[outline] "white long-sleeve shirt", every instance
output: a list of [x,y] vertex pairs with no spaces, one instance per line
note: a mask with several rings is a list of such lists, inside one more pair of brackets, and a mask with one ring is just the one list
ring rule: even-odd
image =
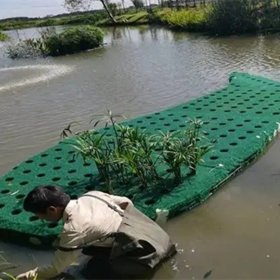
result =
[[[38,279],[49,279],[63,272],[66,267],[77,261],[79,256],[81,253],[81,247],[92,245],[97,246],[110,247],[112,246],[113,238],[109,236],[113,233],[117,232],[122,220],[122,218],[119,213],[112,209],[104,202],[96,198],[88,196],[83,196],[75,200],[71,200],[64,210],[63,217],[64,225],[63,230],[59,237],[59,248],[55,253],[54,258],[50,266],[38,267],[26,273],[27,279],[32,279],[36,274]],[[119,205],[126,202],[132,204],[131,200],[125,197],[115,196],[96,191],[93,191],[86,194],[97,196],[117,207],[118,211],[122,211]]]

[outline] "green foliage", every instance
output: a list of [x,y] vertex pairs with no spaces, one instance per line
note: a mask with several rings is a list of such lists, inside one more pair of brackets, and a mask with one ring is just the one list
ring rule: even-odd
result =
[[[203,122],[196,120],[190,122],[189,127],[185,130],[172,133],[163,133],[150,135],[137,127],[133,127],[116,124],[114,117],[110,111],[107,117],[101,119],[106,122],[105,127],[110,123],[114,132],[114,136],[107,136],[106,131],[100,132],[95,130],[96,125],[100,123],[99,119],[94,125],[94,130],[88,130],[76,133],[72,132],[70,125],[62,132],[63,137],[67,137],[74,134],[77,137],[70,139],[70,143],[77,150],[77,154],[82,156],[85,161],[90,162],[94,162],[99,174],[99,180],[105,183],[107,187],[107,191],[112,192],[114,185],[140,185],[145,188],[147,188],[152,185],[160,185],[164,188],[168,185],[167,180],[173,173],[173,186],[180,183],[184,175],[182,171],[186,169],[189,176],[195,175],[197,165],[201,163],[203,156],[212,148],[207,141],[203,144],[201,142],[200,130]],[[167,172],[163,172],[162,167],[167,168]]]
[[103,41],[104,34],[99,28],[91,26],[84,26],[80,27],[76,27],[70,28],[59,34],[52,35],[45,40],[46,47],[48,50],[49,55],[54,56],[70,54],[85,50],[95,48],[101,45]]
[[257,29],[257,25],[256,20],[253,14],[253,4],[254,0],[219,0],[213,3],[213,7],[208,17],[208,24],[210,28],[211,32],[221,35],[233,34],[237,34],[256,31]]
[[205,9],[186,9],[178,10],[180,11],[174,10],[166,9],[164,13],[158,13],[157,16],[158,16],[157,20],[167,25],[172,28],[183,29],[183,30],[192,31],[200,31],[205,30],[206,21],[207,17],[207,10]]
[[8,40],[9,37],[7,37],[9,36],[4,33],[0,31],[0,41],[4,41]]
[[33,38],[29,39],[23,40],[14,45],[12,43],[7,49],[7,53],[9,57],[13,59],[20,58],[29,58],[49,55],[54,56],[69,54],[97,47],[101,45],[103,41],[103,32],[98,28],[90,26],[81,26],[79,27],[70,28],[59,34],[56,33],[54,29],[49,29],[41,32],[41,37],[36,39]]

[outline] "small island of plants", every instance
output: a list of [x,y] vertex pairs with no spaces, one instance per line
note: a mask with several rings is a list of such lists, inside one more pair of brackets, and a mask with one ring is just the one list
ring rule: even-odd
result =
[[41,38],[35,38],[23,40],[19,41],[17,44],[9,46],[7,52],[8,56],[13,59],[18,58],[24,58],[40,56],[56,56],[70,54],[99,47],[103,42],[104,33],[99,28],[92,26],[78,26],[76,27],[72,27],[58,34],[52,29],[48,29],[41,33]]

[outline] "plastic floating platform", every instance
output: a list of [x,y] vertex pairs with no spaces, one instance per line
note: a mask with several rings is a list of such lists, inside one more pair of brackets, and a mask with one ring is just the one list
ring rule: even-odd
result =
[[[212,195],[212,193],[265,150],[270,141],[276,136],[280,119],[280,83],[260,77],[242,73],[234,73],[230,75],[228,86],[199,98],[166,110],[139,117],[124,123],[130,126],[136,126],[151,133],[159,131],[175,131],[186,128],[188,118],[202,119],[204,124],[202,128],[206,136],[215,143],[213,149],[204,156],[204,165],[199,166],[196,175],[188,178],[167,193],[163,194],[154,190],[146,192],[141,192],[136,188],[123,189],[123,194],[130,196],[138,208],[152,218],[156,217],[156,208],[169,210],[169,218],[200,204]],[[74,157],[75,150],[71,146],[62,141],[56,145],[28,159],[0,178],[0,226],[1,236],[6,236],[10,239],[26,241],[48,246],[61,230],[61,224],[51,223],[44,223],[31,214],[23,211],[22,202],[27,193],[37,185],[54,184],[61,186],[74,198],[99,186],[94,186],[92,178],[98,174],[93,164],[83,162],[82,157]],[[107,135],[113,134],[112,128],[105,128]]]

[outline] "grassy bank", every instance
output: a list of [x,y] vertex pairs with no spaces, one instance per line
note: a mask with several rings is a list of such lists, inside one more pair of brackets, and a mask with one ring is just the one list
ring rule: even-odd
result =
[[42,19],[38,18],[31,19],[27,18],[21,18],[0,20],[0,30],[16,29],[30,27],[37,27],[57,25],[84,24],[103,26],[139,25],[148,24],[155,24],[190,32],[208,32],[217,35],[225,35],[264,32],[278,32],[280,29],[280,0],[219,0],[205,6],[185,7],[180,6],[171,8],[162,8],[158,7],[150,8],[143,8],[137,12],[131,8],[125,10],[121,9],[115,11],[114,15],[117,22],[113,23],[107,16],[104,11],[96,11],[67,14]]

